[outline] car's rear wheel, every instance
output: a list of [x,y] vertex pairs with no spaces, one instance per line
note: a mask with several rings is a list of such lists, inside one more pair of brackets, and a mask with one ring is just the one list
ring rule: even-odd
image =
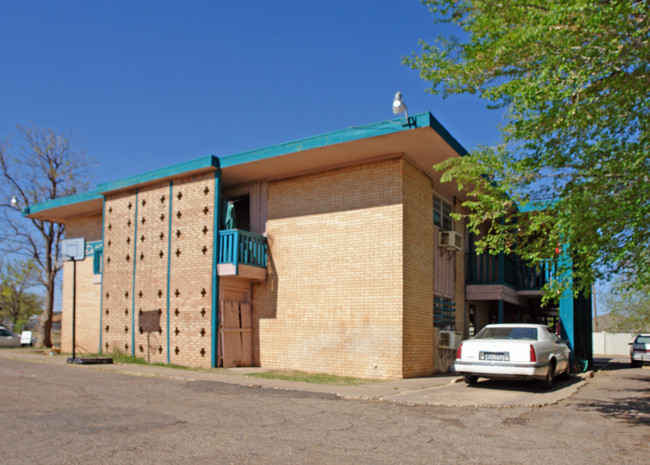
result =
[[464,381],[469,385],[473,385],[477,383],[478,379],[478,376],[477,376],[465,374],[463,376]]
[[636,361],[631,359],[630,365],[633,369],[634,368],[641,366],[641,362]]
[[555,374],[555,369],[556,365],[555,360],[552,360],[549,364],[548,370],[545,378],[542,382],[542,386],[547,389],[551,389],[553,386]]

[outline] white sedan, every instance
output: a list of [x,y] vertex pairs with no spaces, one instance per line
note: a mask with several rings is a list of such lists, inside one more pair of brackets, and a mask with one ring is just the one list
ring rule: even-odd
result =
[[650,334],[638,334],[632,343],[630,343],[630,354],[631,366],[634,367],[640,366],[644,363],[650,363]]
[[475,384],[479,377],[507,379],[540,380],[548,388],[552,387],[554,379],[558,373],[567,378],[570,371],[570,350],[547,326],[536,324],[495,324],[484,327],[473,339],[463,341],[458,348],[456,356],[455,367],[456,372],[462,374],[466,384]]

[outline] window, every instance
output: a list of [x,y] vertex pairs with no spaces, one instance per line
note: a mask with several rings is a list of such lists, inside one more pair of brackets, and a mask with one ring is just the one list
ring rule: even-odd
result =
[[93,254],[93,273],[96,274],[102,274],[103,252],[102,248],[98,250],[95,250]]
[[452,206],[440,198],[434,195],[433,200],[433,219],[434,225],[436,225],[442,230],[446,231],[453,230],[453,220],[451,216],[452,210]]
[[434,295],[434,322],[434,327],[446,330],[455,330],[455,304],[453,300],[439,295]]
[[503,339],[526,340],[538,340],[537,328],[507,327],[486,327],[475,336],[475,339]]

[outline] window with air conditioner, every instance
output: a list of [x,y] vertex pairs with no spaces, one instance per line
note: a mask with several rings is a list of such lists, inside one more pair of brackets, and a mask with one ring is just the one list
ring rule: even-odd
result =
[[438,226],[442,230],[447,230],[445,231],[453,230],[453,219],[451,216],[452,210],[452,206],[437,196],[433,195],[433,219],[434,225]]

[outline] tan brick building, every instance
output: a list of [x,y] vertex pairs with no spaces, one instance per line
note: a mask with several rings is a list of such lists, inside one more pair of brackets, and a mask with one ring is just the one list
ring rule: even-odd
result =
[[[459,193],[441,185],[433,165],[448,158],[463,156],[465,151],[428,112],[406,120],[397,119],[225,157],[205,157],[99,186],[91,192],[29,207],[29,216],[66,224],[66,238],[85,238],[86,259],[76,263],[76,344],[90,353],[120,351],[157,362],[203,367],[248,365],[375,378],[423,377],[445,367],[442,359],[450,351],[439,348],[436,326],[466,335],[470,324],[465,296],[465,251],[467,239],[462,222],[454,222],[449,215],[460,203]],[[62,350],[71,352],[72,262],[64,267]],[[452,238],[452,243],[440,242],[440,231]]]

